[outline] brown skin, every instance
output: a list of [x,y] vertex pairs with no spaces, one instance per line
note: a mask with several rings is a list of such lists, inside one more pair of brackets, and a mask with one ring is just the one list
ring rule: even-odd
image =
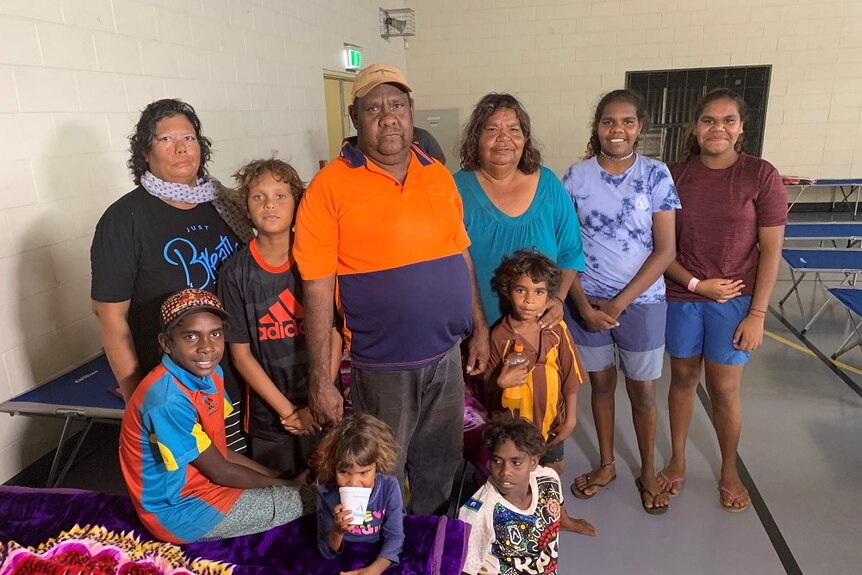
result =
[[[412,142],[414,105],[412,99],[396,85],[380,84],[362,98],[357,98],[349,108],[349,114],[357,132],[357,148],[375,164],[387,172],[397,181],[403,184],[412,156],[410,149]],[[335,273],[325,278],[304,281],[305,326],[309,352],[310,377],[309,386],[309,406],[316,422],[322,426],[333,425],[343,417],[343,398],[331,385],[334,375],[328,363],[328,355],[323,351],[331,349],[331,332],[335,286]],[[480,303],[473,264],[465,249],[463,254],[471,275],[474,331],[468,347],[467,372],[473,374],[484,373],[490,349],[487,325]]]
[[[213,313],[204,311],[188,315],[180,321],[169,338],[164,334],[160,334],[159,342],[165,352],[178,365],[196,377],[205,377],[211,375],[224,353],[223,320]],[[289,481],[278,479],[278,473],[228,449],[225,458],[214,444],[212,444],[191,463],[213,483],[236,488],[253,488],[280,485],[291,485]]]
[[[741,431],[741,401],[739,392],[743,365],[716,364],[697,356],[690,358],[671,358],[671,383],[668,397],[673,457],[659,475],[660,486],[675,495],[681,491],[686,470],[685,449],[697,385],[703,370],[707,391],[713,406],[713,421],[720,447],[722,458],[719,486],[742,496],[734,501],[723,491],[720,496],[721,504],[727,507],[744,508],[751,501],[740,478],[736,464],[736,453]],[[695,133],[701,149],[700,160],[706,167],[713,169],[727,169],[740,158],[735,146],[744,128],[736,103],[728,99],[718,99],[708,104],[696,122]],[[784,236],[784,226],[758,227],[758,242],[760,253],[750,309],[766,311],[776,282]],[[745,351],[753,351],[762,344],[765,317],[757,311],[743,318],[733,336],[733,347]],[[696,293],[722,303],[740,295],[743,287],[741,280],[730,278],[705,278],[694,288]],[[686,287],[694,276],[675,260],[666,272],[666,278]]]
[[[339,469],[336,474],[336,484],[340,487],[360,487],[373,488],[377,468],[375,464],[360,466],[355,464],[345,469]],[[334,523],[328,535],[328,541],[331,549],[337,551],[341,550],[344,536],[351,528],[350,522],[353,514],[350,509],[345,509],[342,504],[337,504],[333,510]],[[380,575],[385,569],[391,565],[391,561],[382,557],[377,557],[372,563],[360,569],[348,571],[342,571],[339,575]]]
[[[258,234],[254,241],[258,251],[268,265],[278,268],[286,264],[290,258],[293,234],[292,229],[296,205],[288,183],[279,180],[266,172],[250,184],[246,200],[249,215]],[[230,349],[234,365],[249,385],[279,416],[285,431],[297,435],[311,435],[320,430],[320,426],[315,422],[308,407],[297,407],[286,398],[268,376],[251,352],[250,344],[244,343],[230,343]],[[331,368],[335,373],[340,365],[342,341],[336,329],[331,327]]]
[[349,114],[357,132],[357,146],[360,151],[399,182],[403,183],[411,157],[410,148],[413,136],[413,120],[414,104],[408,93],[402,91],[397,85],[382,84],[377,86],[363,97],[357,99],[349,108]]
[[[480,167],[476,172],[477,179],[488,198],[497,209],[512,217],[516,217],[527,211],[533,201],[540,177],[540,171],[528,175],[518,169],[526,142],[520,123],[514,110],[507,108],[501,108],[487,119],[478,142]],[[543,328],[552,328],[564,318],[562,300],[569,291],[570,286],[576,275],[576,270],[566,269],[563,273],[562,283],[559,292],[561,298],[550,298],[538,324]]]
[[[150,171],[157,177],[167,182],[195,185],[200,163],[200,147],[193,126],[183,114],[161,119],[156,125],[155,136],[147,156]],[[129,299],[121,302],[104,302],[92,301],[92,308],[99,321],[101,335],[106,355],[125,402],[129,399],[144,375],[141,371],[128,321]],[[162,200],[179,209],[192,209],[194,204]]]
[[[570,293],[587,327],[594,332],[612,329],[618,325],[618,318],[630,304],[660,277],[675,258],[675,211],[662,211],[653,213],[653,235],[654,249],[628,284],[612,300],[588,300],[579,280],[573,281]],[[591,404],[596,426],[600,452],[600,465],[575,479],[575,486],[589,496],[602,488],[595,486],[587,488],[587,483],[606,484],[616,474],[613,460],[616,372],[613,366],[600,372],[590,372]],[[656,423],[655,386],[653,381],[637,381],[626,377],[626,387],[632,406],[632,415],[642,464],[640,478],[647,492],[659,495],[661,491],[653,466]],[[612,156],[624,157],[631,152],[643,127],[634,105],[625,101],[611,101],[605,105],[596,129],[603,150]],[[611,174],[622,174],[634,164],[637,156],[621,161],[615,161],[599,155],[597,160],[602,169]],[[670,501],[665,493],[653,498],[647,494],[642,497],[647,507],[666,507]]]

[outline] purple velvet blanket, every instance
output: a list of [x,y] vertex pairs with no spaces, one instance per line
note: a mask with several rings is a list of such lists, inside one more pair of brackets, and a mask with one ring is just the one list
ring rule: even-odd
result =
[[[26,546],[36,546],[76,525],[99,525],[114,531],[132,531],[144,538],[152,538],[139,521],[128,497],[69,489],[40,489],[0,486],[0,541],[13,541]],[[326,561],[318,556],[314,516],[309,516],[264,533],[219,541],[195,543],[180,546],[188,557],[227,562],[237,566],[234,574],[332,574],[344,570],[356,569],[368,564],[377,556],[378,546],[369,544],[352,544],[348,551],[334,559]],[[468,526],[460,521],[434,516],[407,516],[404,523],[405,541],[400,564],[387,570],[386,574],[447,575],[460,575],[466,551]]]

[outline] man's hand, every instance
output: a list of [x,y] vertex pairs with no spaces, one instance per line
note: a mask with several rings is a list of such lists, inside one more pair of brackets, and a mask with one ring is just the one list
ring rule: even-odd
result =
[[468,342],[468,356],[466,364],[466,373],[469,375],[479,375],[485,372],[490,354],[490,340],[487,330],[475,331]]
[[322,427],[333,426],[343,417],[343,398],[336,388],[329,382],[322,385],[310,386],[308,395],[310,412],[316,424]]

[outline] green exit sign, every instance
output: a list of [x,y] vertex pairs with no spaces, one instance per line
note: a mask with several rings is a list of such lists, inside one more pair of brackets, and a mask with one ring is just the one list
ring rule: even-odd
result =
[[362,55],[361,51],[355,49],[349,48],[345,49],[346,62],[346,66],[347,70],[359,70],[362,66]]

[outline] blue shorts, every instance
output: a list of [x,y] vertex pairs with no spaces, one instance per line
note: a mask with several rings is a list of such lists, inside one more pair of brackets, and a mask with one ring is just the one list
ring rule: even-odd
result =
[[550,463],[558,463],[564,461],[564,445],[565,441],[561,441],[561,442],[553,446],[548,447],[543,455],[540,459],[540,465],[546,465]]
[[596,332],[588,331],[574,306],[569,306],[573,321],[568,324],[585,368],[589,372],[599,372],[615,365],[614,349],[615,345],[619,351],[621,371],[630,379],[640,381],[654,380],[661,377],[665,341],[664,336],[667,311],[667,303],[662,302],[649,304],[630,304],[618,318],[619,326],[613,329]]
[[669,355],[674,358],[688,358],[701,355],[710,362],[728,365],[745,365],[751,353],[735,349],[733,345],[733,335],[739,324],[747,315],[752,296],[739,296],[724,303],[710,302],[668,302],[666,334],[666,345]]

